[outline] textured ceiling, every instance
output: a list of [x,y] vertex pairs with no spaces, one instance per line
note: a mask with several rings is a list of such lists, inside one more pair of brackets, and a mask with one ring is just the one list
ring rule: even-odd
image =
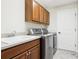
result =
[[37,1],[45,7],[47,8],[51,8],[64,5],[67,4],[73,3],[78,1],[76,0],[35,0]]

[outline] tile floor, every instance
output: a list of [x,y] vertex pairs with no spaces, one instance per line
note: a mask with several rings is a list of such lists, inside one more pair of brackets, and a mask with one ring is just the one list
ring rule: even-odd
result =
[[64,50],[57,50],[57,51],[53,57],[53,59],[78,59],[77,53],[72,52]]

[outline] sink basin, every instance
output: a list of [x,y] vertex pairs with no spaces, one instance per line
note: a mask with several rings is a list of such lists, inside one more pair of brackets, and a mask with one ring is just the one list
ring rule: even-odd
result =
[[14,43],[20,42],[25,40],[23,39],[27,39],[31,38],[31,36],[25,35],[21,36],[17,36],[5,38],[2,38],[1,41],[7,43],[11,43],[9,44]]
[[1,47],[3,47],[7,45],[8,45],[8,43],[1,41]]
[[1,38],[1,48],[2,50],[8,48],[21,44],[27,42],[28,42],[33,40],[40,37],[37,36],[25,35],[21,35],[19,36],[9,37],[5,38]]

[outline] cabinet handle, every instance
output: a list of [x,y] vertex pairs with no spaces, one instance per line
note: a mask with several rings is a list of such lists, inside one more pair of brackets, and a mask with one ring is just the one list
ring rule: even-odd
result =
[[29,54],[30,53],[27,53],[27,57]]
[[31,52],[29,52],[28,51],[27,56],[31,54]]
[[31,53],[32,52],[29,52],[29,56]]

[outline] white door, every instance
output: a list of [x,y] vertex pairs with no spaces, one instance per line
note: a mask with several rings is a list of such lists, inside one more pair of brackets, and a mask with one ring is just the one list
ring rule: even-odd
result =
[[75,8],[67,8],[65,9],[62,10],[62,9],[57,12],[57,26],[58,40],[58,47],[59,49],[63,49],[67,50],[76,51],[76,48],[75,43],[77,43],[76,39],[77,40],[76,36],[77,38],[76,33],[77,35],[76,30],[76,25],[77,27],[76,23],[77,19],[75,17]]
[[78,10],[79,9],[75,8],[75,37],[76,35],[75,40],[76,38],[75,43],[75,49],[76,47],[75,51],[78,52]]

